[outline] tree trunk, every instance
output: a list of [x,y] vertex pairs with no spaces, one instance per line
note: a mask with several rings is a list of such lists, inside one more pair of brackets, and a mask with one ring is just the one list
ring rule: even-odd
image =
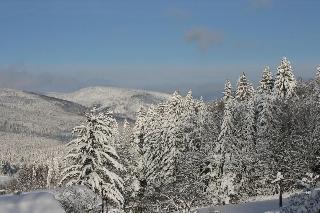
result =
[[282,197],[282,185],[280,180],[279,185],[279,207],[281,208],[283,206]]

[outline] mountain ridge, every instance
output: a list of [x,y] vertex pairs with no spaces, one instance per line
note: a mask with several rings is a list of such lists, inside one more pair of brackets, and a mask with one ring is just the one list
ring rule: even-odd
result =
[[67,93],[46,93],[45,95],[69,101],[80,104],[87,107],[91,107],[95,105],[100,106],[104,108],[108,108],[114,112],[117,116],[130,119],[135,121],[136,114],[140,107],[147,107],[152,104],[156,104],[167,100],[170,96],[169,94],[158,92],[138,89],[134,89],[115,87],[106,87],[99,86],[95,87],[88,87],[77,90],[73,92]]

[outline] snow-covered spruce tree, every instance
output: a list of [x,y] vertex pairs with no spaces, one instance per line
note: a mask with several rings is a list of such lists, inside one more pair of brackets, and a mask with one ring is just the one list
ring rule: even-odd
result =
[[260,82],[260,86],[258,88],[258,93],[261,94],[271,94],[273,90],[274,86],[274,80],[269,66],[266,66],[263,71],[262,76],[262,78]]
[[230,81],[228,79],[225,83],[224,91],[223,94],[224,94],[223,99],[225,102],[229,102],[228,101],[233,99],[232,90],[232,86]]
[[273,100],[274,102],[274,98],[273,92],[274,82],[271,71],[270,70],[268,66],[264,69],[262,76],[262,78],[260,82],[257,93],[255,97],[256,104],[257,110],[256,108],[257,114],[257,134],[263,137],[263,135],[260,135],[266,133],[270,128],[272,123],[273,117],[272,113],[274,105]]
[[60,176],[61,174],[61,162],[60,157],[54,157],[49,160],[47,164],[48,165],[47,178],[47,188],[52,189],[50,188],[55,188],[58,184],[61,178]]
[[135,143],[141,148],[143,147],[144,143],[145,131],[145,127],[146,111],[142,106],[138,111],[136,121],[133,130],[134,143]]
[[253,97],[254,92],[253,89],[252,85],[248,83],[247,79],[245,75],[245,73],[243,73],[240,77],[237,84],[236,96],[234,97],[239,101],[246,101]]
[[[193,99],[192,95],[192,91],[190,90],[185,98],[183,98],[182,104],[181,121],[183,136],[183,141],[184,147],[180,150],[183,151],[190,151],[199,150],[202,145],[204,145],[202,142],[203,140],[202,136],[204,135],[200,134],[204,132],[199,129],[205,126],[203,125],[199,125],[200,120],[198,119],[204,119],[199,117],[201,111],[200,110],[200,102]],[[202,108],[202,113],[205,113],[205,108]],[[204,124],[204,121],[201,122]],[[203,104],[202,107],[204,107]]]
[[136,152],[137,154],[137,173],[139,184],[139,189],[136,199],[135,197],[136,204],[132,208],[134,211],[141,212],[145,211],[145,204],[147,203],[146,198],[148,190],[147,187],[147,165],[145,162],[145,156],[147,151],[149,151],[147,148],[146,140],[147,128],[149,120],[147,116],[147,114],[148,110],[142,107],[141,107],[137,113],[137,116],[135,124],[133,128],[133,146],[137,148]]
[[137,160],[138,166],[137,164],[138,177],[140,184],[140,188],[143,192],[143,186],[147,185],[146,184],[146,178],[144,173],[143,172],[143,166],[144,168],[143,162],[144,148],[145,144],[146,130],[147,121],[146,114],[146,109],[145,109],[141,107],[138,112],[135,124],[133,128],[133,147],[136,147]]
[[234,128],[234,120],[233,116],[234,106],[234,100],[232,96],[232,92],[231,83],[227,80],[225,87],[224,95],[223,99],[224,101],[224,113],[221,126],[221,131],[218,137],[218,142],[215,148],[215,151],[211,154],[212,156],[210,167],[211,171],[210,172],[209,190],[209,194],[214,203],[230,203],[235,195],[233,178],[235,174],[233,173],[232,168],[233,168],[231,160],[233,154],[233,150],[234,144],[236,140]]
[[233,113],[234,121],[235,132],[234,133],[236,140],[232,142],[232,147],[229,153],[231,153],[230,162],[231,167],[230,171],[232,171],[235,175],[234,181],[237,185],[237,195],[235,199],[244,199],[245,197],[254,195],[254,188],[252,180],[256,177],[253,177],[254,171],[254,157],[256,153],[255,146],[256,141],[255,130],[255,117],[254,98],[255,94],[252,86],[247,80],[244,74],[238,80],[236,96],[236,100],[234,104],[234,109]]
[[153,105],[150,106],[145,115],[144,136],[144,140],[143,147],[141,147],[142,152],[141,161],[141,189],[138,198],[137,207],[134,211],[141,212],[153,212],[153,206],[156,205],[155,201],[159,198],[157,198],[159,191],[165,183],[171,182],[173,177],[171,175],[173,171],[173,166],[171,162],[168,162],[168,156],[164,154],[166,149],[165,143],[164,143],[166,136],[166,131],[165,127],[163,123],[164,115],[164,104],[160,104],[155,106]]
[[163,111],[162,107],[151,105],[147,112],[146,117],[146,130],[145,141],[143,149],[143,172],[146,179],[147,185],[152,186],[159,187],[163,182],[166,178],[165,177],[170,174],[173,170],[171,166],[167,167],[168,171],[163,171],[161,170],[164,163],[163,161],[165,145],[164,144],[164,134],[165,130],[163,128],[162,123],[163,115]]
[[162,131],[161,138],[162,142],[159,144],[162,146],[161,167],[162,167],[160,171],[162,183],[165,184],[173,182],[176,180],[177,170],[177,165],[178,167],[177,160],[182,150],[185,150],[187,145],[185,143],[184,139],[181,115],[182,113],[183,97],[177,92],[175,92],[169,101],[163,105],[163,112],[161,120],[161,125]]
[[278,134],[276,126],[279,126],[278,119],[275,115],[276,108],[276,100],[273,92],[274,82],[271,72],[268,66],[264,70],[262,76],[255,99],[256,105],[256,137],[257,159],[256,174],[258,175],[258,179],[256,188],[262,190],[258,190],[258,193],[272,193],[269,191],[273,188],[269,180],[271,180],[275,171],[270,171],[269,167],[271,162],[272,162],[270,150],[270,143],[275,140]]
[[316,69],[315,79],[320,82],[320,65],[318,65],[318,67]]
[[130,206],[134,205],[137,196],[140,189],[139,174],[139,155],[138,144],[134,143],[133,132],[129,122],[125,119],[122,129],[121,134],[121,139],[117,149],[121,160],[121,163],[125,166],[126,170],[122,172],[122,176],[124,180],[124,195],[125,199],[124,208],[130,208]]
[[63,171],[60,184],[73,185],[85,185],[92,189],[96,193],[101,195],[102,191],[108,202],[120,207],[122,207],[124,200],[122,192],[123,190],[123,181],[119,174],[119,172],[125,168],[119,163],[119,158],[115,148],[118,138],[118,128],[116,120],[112,116],[112,112],[103,113],[94,108],[91,112],[86,114],[86,122],[83,124],[74,128],[72,133],[77,137],[67,144],[69,150],[65,158],[67,166]]
[[280,64],[277,69],[277,72],[275,81],[274,86],[276,95],[281,98],[288,98],[292,96],[293,96],[296,85],[296,81],[293,73],[293,69],[291,65],[290,61],[288,61],[286,57],[283,57]]

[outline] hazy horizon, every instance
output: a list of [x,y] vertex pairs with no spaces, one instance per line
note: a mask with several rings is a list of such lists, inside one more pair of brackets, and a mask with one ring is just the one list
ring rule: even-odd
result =
[[0,23],[2,27],[0,38],[0,87],[7,87],[39,92],[68,92],[89,86],[111,86],[171,92],[175,90],[185,91],[191,88],[196,97],[203,96],[206,100],[220,95],[226,79],[230,79],[235,87],[237,79],[242,72],[246,73],[249,80],[256,85],[259,80],[263,69],[268,64],[275,71],[282,57],[286,56],[292,63],[296,77],[310,79],[314,74],[316,66],[320,63],[319,54],[320,44],[316,41],[320,36],[320,29],[316,27],[318,23],[320,2],[315,0],[305,1],[246,0],[236,1],[161,1],[151,2],[143,0],[134,2],[114,1],[43,1],[33,0],[27,1],[0,1]]

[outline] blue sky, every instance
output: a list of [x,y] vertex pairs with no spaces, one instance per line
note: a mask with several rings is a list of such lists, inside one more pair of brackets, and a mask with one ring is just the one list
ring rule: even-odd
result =
[[296,75],[307,79],[312,77],[316,65],[320,63],[320,12],[320,1],[316,0],[203,0],[199,1],[131,0],[110,1],[106,0],[50,0],[0,0],[0,86],[39,91],[70,91],[84,86],[105,85],[151,89],[170,92],[175,89],[185,90],[190,87],[197,96],[213,97],[223,88],[224,79],[230,79],[235,83],[240,73],[246,72],[250,80],[257,82],[265,65],[270,65],[274,71],[282,56],[287,56],[294,66]]

